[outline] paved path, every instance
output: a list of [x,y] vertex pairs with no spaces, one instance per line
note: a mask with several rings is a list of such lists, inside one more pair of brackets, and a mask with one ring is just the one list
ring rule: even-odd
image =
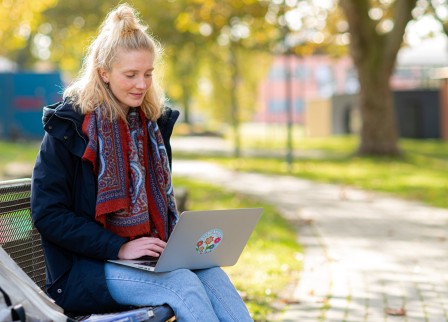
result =
[[224,187],[230,190],[253,195],[277,206],[285,217],[299,223],[298,239],[305,248],[303,273],[291,296],[297,304],[290,305],[277,320],[308,322],[324,321],[341,322],[388,321],[431,322],[448,321],[448,211],[424,206],[418,203],[394,199],[387,196],[287,177],[233,172],[208,163],[193,161],[175,161],[173,165],[173,175],[195,177]]

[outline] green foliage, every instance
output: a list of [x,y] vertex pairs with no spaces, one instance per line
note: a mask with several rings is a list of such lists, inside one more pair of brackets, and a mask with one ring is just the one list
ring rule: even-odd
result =
[[52,40],[51,49],[51,61],[65,73],[70,77],[75,77],[82,64],[82,60],[91,39],[95,36],[100,24],[110,9],[117,5],[119,1],[98,0],[94,1],[84,0],[78,1],[57,1],[57,5],[43,12],[45,18],[45,22],[51,26],[51,31],[49,34]]
[[39,39],[34,37],[37,34],[43,35],[43,29],[39,30],[43,22],[41,14],[44,10],[53,6],[57,3],[57,0],[5,0],[0,2],[0,55],[14,60],[18,64],[20,68],[30,67],[31,62],[36,58],[32,56],[33,46],[33,41]]
[[[149,4],[142,0],[135,0],[130,3],[141,13],[141,18],[152,33],[165,49],[165,74],[163,85],[172,104],[184,107],[184,115],[188,122],[192,105],[206,117],[229,122],[232,116],[230,98],[232,91],[238,91],[239,104],[244,107],[245,113],[239,113],[244,120],[253,114],[259,81],[263,79],[269,65],[266,52],[253,51],[254,47],[268,49],[273,40],[272,36],[276,29],[274,25],[266,23],[265,18],[268,6],[266,1],[243,0],[239,1],[154,0]],[[82,63],[82,59],[87,46],[96,33],[100,23],[107,13],[121,1],[104,0],[92,1],[83,0],[75,2],[52,0],[58,2],[55,6],[43,11],[44,22],[48,27],[48,35],[51,39],[51,61],[63,71],[70,78],[75,77]],[[238,89],[232,83],[232,74],[236,67],[229,61],[230,53],[230,44],[236,44],[238,61]]]
[[296,231],[272,206],[239,194],[230,193],[212,185],[175,177],[174,186],[181,186],[187,188],[189,194],[187,207],[191,210],[255,207],[264,207],[264,212],[238,262],[235,266],[224,268],[243,297],[255,321],[265,321],[268,315],[273,312],[272,303],[278,299],[278,294],[287,284],[295,281],[302,264],[301,259],[302,250],[296,242]]

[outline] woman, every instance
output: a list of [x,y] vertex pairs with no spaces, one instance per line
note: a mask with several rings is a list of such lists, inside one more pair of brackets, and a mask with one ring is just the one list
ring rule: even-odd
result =
[[46,133],[33,171],[32,200],[32,214],[35,225],[42,235],[47,267],[47,292],[66,311],[95,313],[122,310],[135,306],[154,306],[166,303],[172,307],[179,321],[252,321],[243,302],[225,273],[219,268],[192,271],[183,269],[165,273],[152,273],[107,262],[108,259],[134,259],[144,256],[159,257],[178,218],[170,175],[171,158],[170,137],[179,112],[162,108],[163,96],[154,78],[155,64],[161,53],[157,44],[147,33],[137,18],[134,10],[127,5],[120,5],[107,16],[96,39],[91,43],[79,78],[64,91],[64,101],[45,108],[43,120]]

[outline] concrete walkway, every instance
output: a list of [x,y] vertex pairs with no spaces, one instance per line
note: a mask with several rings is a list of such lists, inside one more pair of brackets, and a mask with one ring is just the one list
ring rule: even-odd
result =
[[304,269],[299,282],[290,294],[293,305],[289,305],[286,311],[278,317],[278,321],[292,321],[309,322],[324,321],[341,322],[420,321],[431,322],[448,321],[448,211],[425,206],[419,203],[400,200],[381,195],[288,177],[234,172],[205,162],[173,160],[173,175],[198,178],[234,191],[258,197],[276,206],[286,218],[298,223],[298,239],[305,249]]

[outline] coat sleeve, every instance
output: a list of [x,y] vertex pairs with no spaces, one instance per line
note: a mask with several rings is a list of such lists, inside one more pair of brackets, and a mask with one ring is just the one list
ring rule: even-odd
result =
[[31,204],[32,213],[34,224],[44,239],[70,252],[101,260],[116,259],[120,248],[127,240],[105,229],[94,220],[94,215],[75,209],[86,209],[80,206],[75,207],[75,203],[81,201],[75,194],[80,193],[79,189],[75,188],[75,173],[79,168],[77,163],[82,161],[77,157],[71,154],[63,143],[50,135],[46,134],[44,138],[38,155],[33,173]]

